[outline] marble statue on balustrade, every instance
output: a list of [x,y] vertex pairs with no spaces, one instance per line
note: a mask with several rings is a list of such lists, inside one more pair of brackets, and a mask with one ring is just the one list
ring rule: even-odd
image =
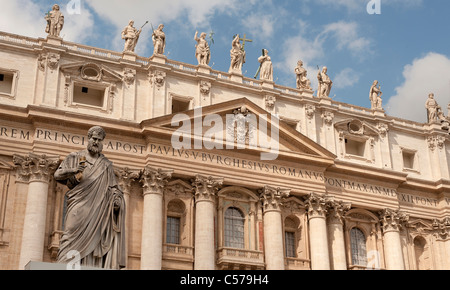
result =
[[234,38],[232,42],[232,48],[230,52],[231,59],[230,70],[229,68],[229,73],[233,73],[242,74],[242,69],[243,65],[246,61],[246,53],[244,49],[243,50],[243,46],[240,42],[240,37],[238,33]]
[[196,50],[195,55],[197,59],[199,65],[201,65],[208,66],[211,58],[211,53],[209,45],[206,39],[207,35],[205,32],[202,32],[198,38],[198,31],[196,31],[194,38],[197,43],[196,46]]
[[58,168],[54,175],[56,181],[67,186],[70,190],[66,193],[67,201],[67,211],[65,217],[65,228],[61,240],[57,259],[59,263],[70,263],[74,253],[79,254],[81,266],[94,267],[108,269],[120,269],[126,267],[125,234],[125,202],[122,191],[117,182],[114,172],[113,164],[102,154],[103,144],[106,134],[103,128],[96,126],[87,131],[88,140],[87,149],[68,155]]
[[370,89],[370,96],[371,106],[372,110],[382,110],[382,100],[381,96],[384,94],[381,91],[381,86],[377,80],[375,80],[372,85]]
[[327,74],[327,70],[328,71],[327,67],[323,67],[322,71],[319,70],[318,74],[317,76],[319,85],[318,88],[318,97],[321,98],[328,98],[333,85],[333,83]]
[[303,61],[301,60],[299,60],[297,64],[297,66],[294,71],[296,75],[296,79],[297,89],[303,89],[312,90],[311,86],[311,82],[308,78],[307,75],[307,71],[303,66]]
[[134,21],[130,19],[128,26],[125,27],[122,32],[122,37],[125,41],[124,52],[130,52],[134,53],[138,41],[141,33],[142,32],[142,28],[138,30],[134,26]]
[[156,54],[163,55],[165,50],[166,44],[166,36],[164,32],[163,33],[164,25],[162,24],[160,24],[157,29],[153,31],[152,38],[154,46],[154,52],[152,53]]
[[437,102],[434,98],[434,93],[430,93],[428,96],[428,98],[425,104],[425,106],[427,110],[427,122],[429,123],[433,123],[438,121],[438,108],[439,106]]
[[45,30],[48,35],[54,37],[60,37],[61,30],[63,29],[64,23],[64,16],[62,12],[60,10],[60,5],[56,4],[52,6],[52,11],[48,12],[45,17],[45,19],[47,22],[46,30]]
[[260,63],[260,80],[273,81],[273,66],[269,52],[267,49],[263,49],[262,54],[263,55],[258,58],[258,62]]

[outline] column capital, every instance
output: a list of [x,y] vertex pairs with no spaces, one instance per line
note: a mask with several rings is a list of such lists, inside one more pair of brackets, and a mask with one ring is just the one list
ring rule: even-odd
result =
[[305,203],[308,214],[308,218],[311,219],[311,218],[320,217],[325,218],[326,216],[328,205],[328,197],[325,195],[320,195],[316,193],[312,192],[305,197]]
[[141,176],[140,175],[140,171],[138,170],[133,170],[127,167],[123,167],[125,168],[116,168],[114,171],[118,181],[119,185],[125,194],[130,194],[131,190],[131,185],[133,181],[139,181]]
[[13,155],[13,163],[15,164],[17,171],[17,175],[18,181],[25,182],[32,182],[36,181],[41,182],[49,182],[50,178],[54,173],[58,166],[60,162],[59,156],[54,156],[43,154],[41,155],[33,153],[30,153],[24,156],[16,154]]
[[208,177],[200,175],[196,175],[194,180],[192,182],[192,186],[194,190],[194,194],[196,199],[196,202],[201,201],[214,201],[214,197],[215,197],[219,189],[223,184],[223,178],[215,178],[211,176]]
[[446,240],[450,238],[450,217],[447,217],[441,220],[435,219],[432,224],[434,230],[434,234],[437,239],[442,240]]
[[341,200],[338,201],[333,199],[329,199],[327,202],[328,214],[328,219],[330,223],[337,224],[343,224],[344,222],[344,217],[347,212],[351,209],[351,203],[346,203]]
[[149,166],[146,166],[141,172],[140,177],[140,181],[144,190],[144,196],[147,194],[158,194],[162,195],[163,193],[164,186],[168,183],[168,179],[172,178],[173,170],[164,170],[160,168],[156,169]]
[[385,208],[379,212],[381,224],[384,233],[391,231],[399,231],[402,227],[409,219],[409,215],[406,214],[397,209],[398,210],[394,210],[389,208]]
[[289,197],[290,193],[291,190],[278,187],[274,187],[266,185],[264,188],[259,190],[260,196],[260,200],[262,200],[263,201],[264,211],[265,212],[272,210],[278,211],[282,210],[280,208],[285,198]]

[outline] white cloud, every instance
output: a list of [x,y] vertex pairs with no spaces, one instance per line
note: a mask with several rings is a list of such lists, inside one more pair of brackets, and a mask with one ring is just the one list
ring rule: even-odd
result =
[[396,95],[391,97],[385,107],[389,115],[419,122],[426,122],[426,114],[425,103],[429,93],[435,93],[435,98],[446,114],[448,104],[450,103],[450,58],[444,55],[435,53],[429,53],[425,56],[414,60],[412,64],[409,64],[404,67],[403,75],[405,79],[404,83],[400,86],[396,88]]
[[362,52],[366,53],[370,48],[371,43],[369,39],[359,36],[358,28],[358,24],[355,22],[350,22],[340,21],[326,25],[323,32],[318,36],[324,38],[332,38],[336,41],[338,50],[347,49],[351,52],[359,55],[360,56],[364,55]]
[[336,75],[333,81],[335,89],[336,88],[342,88],[351,87],[358,82],[360,78],[358,73],[354,70],[350,68],[345,68],[340,72]]

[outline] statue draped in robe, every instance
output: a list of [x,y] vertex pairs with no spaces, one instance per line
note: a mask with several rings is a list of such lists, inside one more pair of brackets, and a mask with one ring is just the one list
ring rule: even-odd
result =
[[63,235],[60,242],[60,247],[57,259],[59,263],[69,263],[73,256],[72,251],[79,253],[82,266],[110,269],[120,269],[126,267],[125,240],[125,203],[123,194],[116,180],[112,163],[101,153],[103,140],[106,135],[101,127],[93,127],[88,134],[89,141],[88,149],[70,154],[61,164],[59,168],[55,173],[55,179],[60,183],[67,185],[71,189],[67,193],[67,211],[65,217],[65,226]]
[[154,54],[160,54],[160,55],[164,54],[166,43],[165,33],[163,31],[164,25],[162,24],[160,24],[157,29],[153,32],[152,38],[154,46]]
[[45,17],[46,22],[47,20],[46,32],[49,36],[60,37],[60,33],[63,28],[64,24],[64,16],[60,10],[60,6],[56,4],[52,7],[52,11],[50,11]]

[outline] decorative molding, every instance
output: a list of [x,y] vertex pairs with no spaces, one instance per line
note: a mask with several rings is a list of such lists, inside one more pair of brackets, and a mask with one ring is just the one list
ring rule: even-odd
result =
[[140,173],[140,181],[144,190],[144,196],[147,194],[158,194],[162,195],[164,188],[168,182],[168,181],[172,176],[174,170],[164,170],[160,168],[159,169],[155,169],[147,165]]
[[321,117],[324,121],[325,124],[329,126],[331,126],[333,122],[335,116],[333,112],[327,111],[326,111],[322,113]]
[[328,214],[328,219],[330,223],[336,223],[343,224],[344,222],[344,218],[346,214],[351,208],[351,203],[346,203],[341,200],[337,201],[333,199],[329,199],[327,202]]
[[266,185],[263,189],[259,190],[260,196],[260,198],[263,202],[264,212],[276,210],[274,211],[280,211],[284,201],[290,196],[290,189],[286,189],[278,187],[274,187]]
[[164,86],[166,77],[166,73],[165,72],[156,70],[157,71],[149,72],[149,80],[152,87],[155,86],[159,89]]
[[194,194],[196,199],[196,202],[201,201],[213,201],[220,188],[223,184],[223,178],[215,178],[211,176],[208,177],[200,175],[196,175],[194,180],[192,180],[192,186],[194,190]]
[[135,82],[136,74],[136,70],[131,69],[129,68],[125,68],[123,74],[123,80],[127,85],[131,85]]
[[436,220],[438,219],[433,220],[432,226],[435,232],[434,233],[435,237],[440,240],[446,240],[450,238],[450,217],[447,217],[441,220]]
[[401,230],[403,226],[407,223],[409,219],[409,215],[408,215],[404,213],[399,210],[395,210],[387,208],[379,212],[381,225],[384,233],[391,231],[397,231]]
[[13,162],[16,166],[17,170],[17,177],[18,181],[25,182],[39,181],[48,183],[59,165],[60,161],[58,156],[49,156],[44,154],[40,155],[32,153],[27,154],[29,155],[23,156],[16,154],[13,155]]
[[311,120],[313,117],[315,113],[316,109],[313,105],[307,105],[305,109],[305,111],[307,118]]
[[132,170],[127,167],[123,167],[125,168],[116,168],[114,171],[116,176],[118,180],[119,185],[124,191],[124,193],[129,194],[131,193],[131,186],[132,182],[137,181],[139,181],[141,177],[140,175],[140,171],[138,170]]
[[325,218],[326,216],[328,205],[328,199],[327,201],[328,196],[325,195],[323,196],[316,193],[309,193],[305,198],[305,203],[309,219],[316,217],[321,217]]

